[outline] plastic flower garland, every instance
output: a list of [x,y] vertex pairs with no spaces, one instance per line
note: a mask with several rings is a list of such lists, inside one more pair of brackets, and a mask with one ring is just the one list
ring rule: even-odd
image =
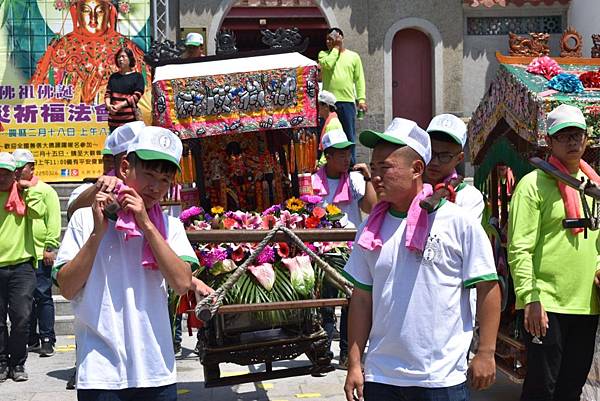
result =
[[578,93],[584,91],[582,83],[576,75],[567,73],[561,73],[552,78],[548,83],[548,87],[555,90],[566,93]]
[[534,58],[528,66],[527,69],[528,72],[544,76],[545,78],[549,80],[555,76],[563,72],[563,71],[555,60],[547,56],[543,56]]
[[588,71],[590,72],[581,73],[583,74],[579,75],[579,79],[582,83],[585,88],[600,88],[600,71]]

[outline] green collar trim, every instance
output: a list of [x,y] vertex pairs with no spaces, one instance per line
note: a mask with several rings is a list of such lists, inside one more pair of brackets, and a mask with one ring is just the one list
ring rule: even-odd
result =
[[458,192],[466,187],[468,185],[464,182],[462,182],[455,188],[455,192]]
[[394,209],[390,207],[388,211],[391,216],[398,218],[406,218],[407,216],[407,212],[403,212],[395,210]]

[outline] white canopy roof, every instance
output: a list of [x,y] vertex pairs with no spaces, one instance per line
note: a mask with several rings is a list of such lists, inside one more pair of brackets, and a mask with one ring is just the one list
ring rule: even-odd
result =
[[173,64],[161,66],[156,68],[154,76],[154,82],[173,79],[237,73],[248,71],[258,71],[275,69],[303,67],[316,65],[316,62],[306,57],[299,53],[290,53],[250,57],[204,62],[180,64]]

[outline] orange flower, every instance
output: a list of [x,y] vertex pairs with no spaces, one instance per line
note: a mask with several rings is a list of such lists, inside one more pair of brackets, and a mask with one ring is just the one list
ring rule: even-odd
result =
[[308,228],[316,228],[318,227],[320,223],[320,219],[313,216],[309,217],[305,220],[305,227]]
[[224,219],[223,220],[223,225],[225,229],[230,229],[236,225],[236,221],[233,219],[228,217]]
[[323,218],[326,214],[326,210],[323,208],[318,206],[314,208],[312,213],[314,217],[318,218],[319,219]]

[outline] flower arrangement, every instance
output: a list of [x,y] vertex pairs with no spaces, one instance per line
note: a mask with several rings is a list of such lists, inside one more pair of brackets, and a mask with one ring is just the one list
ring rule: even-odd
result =
[[[228,294],[225,303],[248,303],[285,301],[311,298],[319,287],[324,275],[322,271],[313,267],[309,256],[296,246],[283,242],[268,245],[257,255],[245,274]],[[261,213],[237,211],[225,211],[223,207],[215,206],[207,213],[203,208],[195,206],[181,212],[180,218],[187,230],[231,229],[268,230],[279,224],[291,228],[325,228],[342,227],[341,219],[345,214],[335,205],[322,206],[322,197],[311,195],[298,198],[291,198],[280,204],[272,206]],[[230,273],[246,261],[257,248],[256,243],[221,243],[219,244],[196,244],[196,251],[201,267],[198,274],[210,287],[217,288],[226,280]],[[337,269],[342,270],[350,251],[347,243],[317,242],[304,244]]]

